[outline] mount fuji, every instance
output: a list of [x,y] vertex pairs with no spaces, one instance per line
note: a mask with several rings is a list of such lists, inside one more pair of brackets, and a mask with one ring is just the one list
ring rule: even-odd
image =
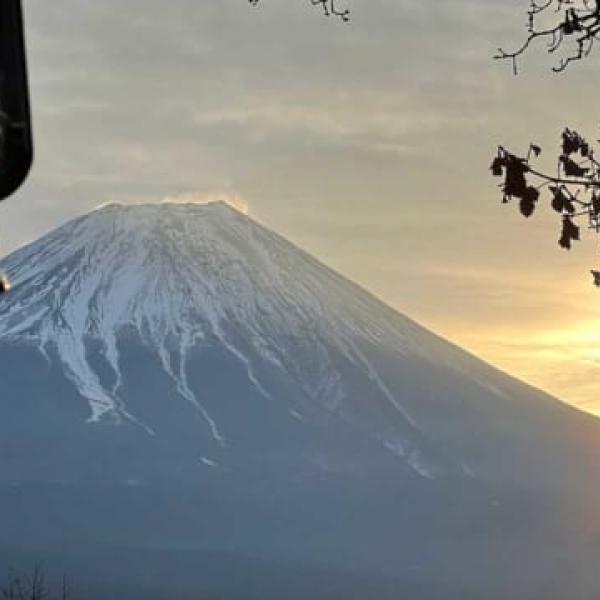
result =
[[7,257],[3,265],[14,287],[0,302],[0,562],[41,560],[70,574],[85,598],[382,598],[590,599],[600,593],[596,572],[600,554],[600,422],[506,375],[419,326],[274,233],[221,202],[211,204],[109,205],[72,221]]

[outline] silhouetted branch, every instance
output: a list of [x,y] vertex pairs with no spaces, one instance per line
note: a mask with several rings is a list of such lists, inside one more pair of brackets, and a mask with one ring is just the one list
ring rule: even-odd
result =
[[[508,203],[515,199],[519,200],[519,208],[522,215],[528,218],[534,213],[542,190],[547,188],[550,193],[551,206],[561,216],[562,228],[558,244],[567,250],[571,248],[572,242],[580,240],[580,227],[576,224],[579,219],[585,219],[589,228],[600,234],[600,163],[595,158],[593,149],[584,138],[575,131],[566,128],[562,135],[561,151],[558,157],[556,175],[545,173],[532,167],[530,162],[541,154],[541,148],[532,143],[525,157],[519,157],[500,145],[491,166],[493,175],[504,179],[500,185],[503,203]],[[600,286],[600,277],[596,276],[597,271],[593,271],[595,284]]]
[[[321,6],[325,15],[328,16],[335,16],[341,18],[344,22],[349,20],[350,13],[349,9],[339,9],[336,0],[309,0],[313,6]],[[261,0],[249,0],[250,4],[256,6]]]
[[600,0],[530,0],[530,6],[527,15],[527,37],[521,46],[511,52],[506,51],[500,48],[494,59],[507,59],[512,62],[514,74],[518,71],[517,60],[539,37],[547,42],[547,52],[553,53],[560,49],[567,40],[573,40],[575,45],[574,51],[561,58],[557,66],[552,69],[556,72],[564,71],[570,63],[581,60],[590,54],[596,41],[600,39]]

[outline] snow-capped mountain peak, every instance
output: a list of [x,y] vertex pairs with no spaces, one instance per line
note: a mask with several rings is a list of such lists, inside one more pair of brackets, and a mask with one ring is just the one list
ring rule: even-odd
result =
[[[188,204],[108,205],[72,221],[11,255],[4,264],[15,289],[0,300],[0,339],[37,347],[51,363],[56,362],[89,405],[89,422],[133,422],[152,435],[155,429],[129,402],[124,389],[123,340],[135,337],[159,362],[181,399],[189,403],[201,416],[213,444],[227,446],[227,426],[220,422],[192,378],[202,349],[217,345],[239,365],[256,393],[268,402],[278,402],[272,381],[283,379],[298,389],[302,399],[288,407],[289,417],[300,423],[333,415],[358,424],[377,438],[382,447],[406,460],[420,474],[431,477],[437,466],[426,458],[427,428],[414,413],[423,409],[413,396],[395,392],[389,382],[397,376],[395,364],[408,366],[411,360],[468,375],[469,385],[501,396],[503,391],[489,380],[490,369],[399,314],[290,243],[222,202],[203,205]],[[383,348],[386,357],[384,370],[377,364]]]
[[[121,379],[118,336],[127,327],[134,328],[149,347],[159,354],[162,365],[177,385],[179,392],[202,412],[214,439],[225,443],[218,425],[196,398],[186,379],[187,351],[208,336],[215,336],[244,364],[255,387],[268,396],[243,349],[225,327],[235,322],[260,356],[278,368],[293,373],[298,367],[278,341],[285,337],[289,343],[313,347],[315,361],[310,379],[305,381],[307,394],[333,408],[343,397],[338,374],[329,360],[325,340],[368,372],[387,399],[411,426],[418,427],[409,414],[388,390],[356,346],[357,339],[375,340],[390,333],[382,321],[382,307],[378,302],[272,232],[265,229],[222,202],[203,205],[185,204],[107,205],[65,225],[35,243],[16,252],[4,264],[16,289],[0,303],[0,335],[5,339],[18,338],[36,344],[44,354],[54,347],[69,377],[90,404],[90,421],[97,421],[106,416],[135,419],[119,396]],[[115,376],[113,387],[106,389],[86,355],[86,346],[92,339],[100,343]],[[397,347],[401,352],[406,340],[396,333]]]

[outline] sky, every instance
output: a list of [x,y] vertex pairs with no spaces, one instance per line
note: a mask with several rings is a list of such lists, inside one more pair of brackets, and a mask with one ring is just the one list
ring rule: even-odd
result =
[[403,313],[504,370],[600,416],[600,304],[600,292],[591,285],[590,268],[600,266],[597,238],[590,234],[569,253],[558,248],[559,223],[546,202],[528,222],[518,215],[515,205],[501,205],[497,183],[487,171],[498,143],[520,152],[533,141],[543,146],[540,167],[554,168],[560,133],[567,124],[593,140],[600,134],[597,90],[600,79],[600,52],[558,76],[550,70],[557,61],[538,46],[523,58],[517,78],[508,63],[491,59],[498,46],[512,47],[523,39],[527,0],[347,0],[351,22],[324,18],[308,0],[263,0],[254,8],[245,0],[24,0],[36,152],[35,166],[25,187],[0,206],[1,253],[5,254],[104,202],[227,199],[247,208],[250,215],[366,288]]

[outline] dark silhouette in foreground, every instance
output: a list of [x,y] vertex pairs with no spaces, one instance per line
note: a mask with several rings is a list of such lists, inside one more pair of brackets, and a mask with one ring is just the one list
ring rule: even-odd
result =
[[33,161],[33,147],[31,126],[23,20],[20,0],[5,0],[0,5],[0,200],[6,198],[18,189],[27,177]]
[[531,0],[527,16],[527,36],[524,42],[515,50],[509,51],[499,48],[495,59],[507,59],[512,62],[513,70],[516,75],[518,67],[518,58],[523,55],[538,38],[546,43],[547,51],[552,54],[564,52],[557,65],[552,68],[556,72],[564,71],[572,62],[581,60],[589,55],[600,33],[600,2],[596,0]]
[[[503,204],[518,199],[520,212],[528,219],[534,212],[541,194],[547,188],[553,209],[560,215],[562,225],[558,243],[562,248],[570,250],[573,242],[581,240],[581,221],[590,229],[600,232],[600,163],[596,158],[592,146],[576,131],[566,128],[563,132],[556,174],[551,175],[533,166],[531,161],[541,155],[541,148],[535,144],[530,144],[527,154],[523,157],[500,146],[491,166],[493,176],[502,177]],[[527,38],[515,51],[506,51],[500,48],[495,58],[512,60],[514,73],[517,74],[517,61],[539,38],[546,41],[548,53],[563,54],[553,70],[561,73],[572,63],[589,56],[600,33],[600,0],[530,0],[527,24]],[[591,270],[596,287],[600,287],[600,271]]]
[[[580,222],[589,229],[600,232],[600,163],[595,157],[593,148],[580,134],[567,128],[563,132],[557,172],[553,175],[541,171],[532,166],[532,161],[541,154],[541,147],[531,144],[525,157],[519,156],[500,146],[491,166],[493,176],[504,178],[500,185],[503,204],[517,199],[521,214],[528,218],[534,213],[541,194],[547,191],[551,206],[561,219],[561,230],[558,242],[562,248],[570,250],[573,242],[580,240],[581,230]],[[600,273],[593,270],[594,284],[600,287]]]

